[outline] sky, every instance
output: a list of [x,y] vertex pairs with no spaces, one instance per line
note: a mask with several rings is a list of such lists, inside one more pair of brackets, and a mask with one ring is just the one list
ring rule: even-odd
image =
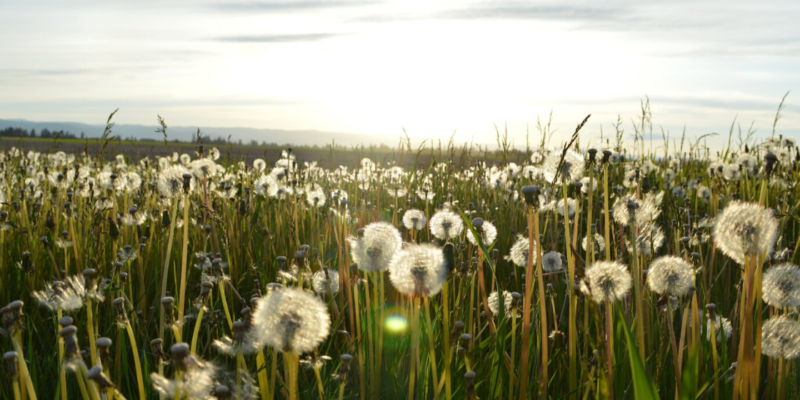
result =
[[158,113],[175,126],[299,129],[375,134],[394,144],[404,131],[413,138],[450,139],[493,144],[496,125],[518,145],[524,146],[528,131],[532,142],[538,142],[537,119],[546,120],[552,110],[555,135],[550,144],[560,143],[588,113],[592,115],[583,131],[582,142],[599,142],[600,132],[609,136],[618,117],[629,138],[643,99],[650,98],[654,134],[660,141],[662,130],[677,138],[685,128],[688,138],[715,131],[726,137],[735,117],[745,132],[752,123],[761,135],[769,135],[780,99],[790,89],[777,133],[800,137],[800,1],[646,1],[525,2],[343,1],[47,1],[5,0],[0,3],[0,119],[103,123],[110,112],[119,107],[115,122],[154,125]]

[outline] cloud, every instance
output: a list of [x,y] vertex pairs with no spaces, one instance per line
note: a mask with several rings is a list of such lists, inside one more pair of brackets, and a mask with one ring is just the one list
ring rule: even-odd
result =
[[333,1],[292,1],[288,2],[274,1],[250,1],[246,2],[224,2],[211,6],[218,10],[233,12],[286,12],[309,11],[324,9],[330,9],[356,7],[367,5],[376,4],[376,2]]
[[265,35],[252,35],[225,37],[220,37],[215,39],[216,41],[238,43],[287,43],[312,42],[330,39],[336,37],[344,35],[340,33],[307,33],[305,34],[283,34],[273,35],[269,34]]

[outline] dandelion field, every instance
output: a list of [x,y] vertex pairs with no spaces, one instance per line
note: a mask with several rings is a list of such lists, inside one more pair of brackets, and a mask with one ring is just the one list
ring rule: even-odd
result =
[[800,233],[797,166],[800,155],[793,139],[773,135],[757,141],[749,136],[714,153],[699,139],[664,140],[657,149],[643,139],[649,120],[644,115],[632,141],[622,143],[622,133],[587,145],[586,119],[563,145],[550,147],[545,129],[537,146],[512,152],[506,136],[498,132],[499,151],[488,158],[468,145],[398,145],[394,159],[328,167],[296,158],[290,147],[273,160],[243,161],[221,156],[219,149],[198,145],[193,153],[135,160],[123,155],[28,151],[9,147],[0,154],[0,312],[2,316],[0,398],[5,399],[510,399],[800,399],[796,358],[800,355],[800,268],[796,267]]

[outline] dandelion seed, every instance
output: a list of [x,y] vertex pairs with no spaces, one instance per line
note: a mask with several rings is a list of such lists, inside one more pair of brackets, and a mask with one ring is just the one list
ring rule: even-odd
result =
[[442,249],[431,244],[410,244],[396,254],[389,267],[391,282],[397,291],[405,295],[424,296],[433,296],[439,292],[447,278],[447,270]]
[[606,303],[620,300],[626,296],[630,290],[632,285],[632,279],[626,267],[620,263],[614,262],[597,262],[586,268],[586,279],[587,283],[586,288],[589,294],[596,303]]
[[431,233],[437,238],[441,240],[450,240],[460,235],[464,228],[463,220],[456,214],[450,211],[443,210],[434,214],[430,221],[430,225]]
[[694,273],[691,266],[681,258],[672,256],[663,256],[653,260],[648,269],[647,278],[647,282],[650,289],[659,294],[665,294],[679,296],[683,296],[688,293],[693,282]]
[[762,351],[764,355],[773,358],[782,358],[788,360],[794,359],[800,356],[800,323],[785,316],[770,319],[763,324],[762,331]]
[[774,246],[778,236],[778,222],[772,215],[771,211],[764,209],[756,204],[733,201],[717,217],[712,232],[714,238],[715,246],[730,258],[739,264],[743,264],[745,256],[755,256],[765,254]]
[[762,295],[765,302],[774,307],[779,308],[792,308],[800,305],[800,268],[791,264],[782,264],[771,267],[763,274],[762,281]]
[[406,228],[410,231],[418,231],[424,229],[427,223],[427,220],[424,212],[420,210],[414,209],[409,209],[404,213],[403,218],[403,223]]
[[259,301],[253,314],[253,330],[258,333],[259,343],[263,343],[280,352],[293,352],[300,354],[312,351],[329,335],[330,327],[330,317],[324,303],[317,297],[299,289],[291,288],[286,288],[282,290],[272,291]]

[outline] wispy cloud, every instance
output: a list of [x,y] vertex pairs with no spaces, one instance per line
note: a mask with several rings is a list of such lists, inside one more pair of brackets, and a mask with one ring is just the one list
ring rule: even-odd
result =
[[338,33],[306,33],[304,34],[277,34],[255,35],[251,35],[224,37],[215,38],[216,41],[239,43],[286,43],[309,42],[314,42],[342,36],[344,34]]
[[246,2],[222,2],[211,6],[215,9],[232,12],[287,12],[308,11],[324,9],[329,9],[355,7],[378,4],[377,2],[336,1],[248,1]]

